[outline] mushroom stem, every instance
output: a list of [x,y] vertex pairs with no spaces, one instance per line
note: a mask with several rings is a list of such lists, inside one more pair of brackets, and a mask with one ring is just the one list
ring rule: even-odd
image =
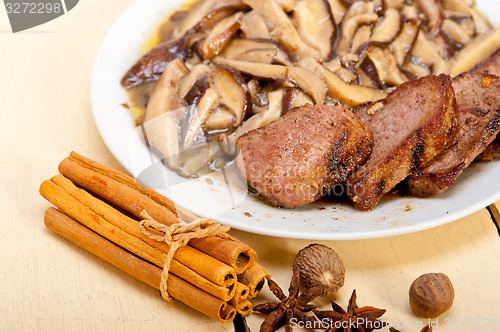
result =
[[212,88],[208,88],[205,92],[196,106],[190,106],[192,107],[196,107],[196,111],[195,114],[189,123],[183,143],[183,148],[187,149],[194,145],[196,136],[201,128],[207,117],[211,109],[215,106],[218,99],[218,94]]

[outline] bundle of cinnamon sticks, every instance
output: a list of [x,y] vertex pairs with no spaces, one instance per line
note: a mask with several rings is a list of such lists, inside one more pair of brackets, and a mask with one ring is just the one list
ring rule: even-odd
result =
[[[59,174],[43,182],[40,187],[40,194],[59,209],[48,208],[45,214],[45,225],[55,232],[114,265],[136,278],[154,287],[159,289],[162,270],[169,248],[167,244],[150,238],[143,232],[140,224],[141,212],[146,211],[156,221],[168,226],[176,223],[197,220],[197,216],[178,206],[165,197],[148,188],[138,185],[134,178],[73,152],[59,164]],[[265,279],[270,277],[267,271],[257,263],[255,250],[233,237],[227,235],[223,237],[213,236],[190,240],[187,246],[177,249],[171,262],[167,283],[170,296],[205,314],[222,322],[230,322],[238,312],[244,315],[251,311],[252,305],[248,298],[255,297],[263,285]]]

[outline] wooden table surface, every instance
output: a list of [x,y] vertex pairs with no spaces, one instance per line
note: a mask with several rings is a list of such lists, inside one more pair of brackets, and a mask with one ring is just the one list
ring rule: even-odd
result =
[[[233,331],[233,324],[222,324],[214,321],[180,303],[166,303],[155,290],[47,230],[43,224],[43,212],[50,204],[39,196],[38,187],[42,181],[57,173],[57,164],[73,150],[107,165],[123,170],[102,142],[92,118],[89,100],[89,85],[92,63],[105,32],[133,0],[83,0],[69,13],[53,21],[25,32],[12,34],[4,10],[0,8],[0,79],[2,126],[0,133],[0,208],[2,212],[0,234],[0,331]],[[345,306],[353,288],[358,291],[358,305],[371,305],[387,309],[384,319],[395,324],[417,325],[427,321],[413,315],[408,303],[408,288],[415,278],[426,272],[445,272],[455,286],[456,296],[453,308],[438,319],[439,331],[467,331],[472,328],[487,331],[500,329],[500,237],[492,216],[499,217],[496,207],[492,206],[449,224],[417,233],[381,239],[339,242],[320,241],[336,250],[344,260],[346,268],[346,283],[337,296],[337,301]],[[256,249],[260,261],[272,274],[274,280],[287,289],[291,274],[291,265],[296,251],[312,242],[268,237],[232,230],[231,233]],[[263,317],[259,313],[248,316],[249,326],[256,332]],[[257,303],[273,298],[266,289],[258,298]],[[403,331],[420,331],[417,327],[408,327]],[[327,306],[326,299],[319,303]]]

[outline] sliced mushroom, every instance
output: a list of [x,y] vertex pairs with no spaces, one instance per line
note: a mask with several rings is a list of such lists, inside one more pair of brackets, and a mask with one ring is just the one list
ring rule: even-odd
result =
[[197,105],[201,98],[205,93],[208,88],[210,88],[210,86],[211,72],[209,75],[205,75],[200,77],[191,88],[185,96],[184,99],[186,103],[186,105]]
[[216,0],[197,1],[193,6],[191,6],[181,20],[177,20],[173,22],[170,34],[170,37],[175,39],[180,38],[186,35],[209,29],[222,20],[238,11],[244,11],[249,8],[239,0],[230,0],[221,2],[221,1]]
[[445,8],[448,12],[457,13],[453,16],[471,17],[473,21],[475,29],[477,34],[481,34],[487,31],[491,28],[488,22],[477,12],[470,6],[460,0],[442,0],[443,4],[443,8]]
[[485,34],[479,35],[475,38],[466,46],[454,55],[454,57],[450,60],[451,66],[451,75],[454,76],[458,75],[471,69],[478,64],[493,55],[496,51],[500,49],[500,27],[489,31]]
[[319,58],[319,52],[306,44],[300,37],[291,20],[280,5],[274,0],[263,1],[259,0],[242,0],[255,10],[265,21],[267,25],[273,33],[273,34],[285,48],[288,52],[296,57],[307,56],[312,56],[315,58]]
[[181,165],[179,135],[179,122],[184,115],[184,108],[179,108],[163,114],[148,121],[143,123],[142,128],[144,137],[148,146],[157,152],[172,170],[177,170]]
[[276,0],[278,4],[282,7],[285,12],[289,13],[293,11],[296,6],[297,2],[297,0]]
[[373,31],[369,41],[362,45],[357,48],[356,53],[359,59],[363,59],[366,53],[373,47],[377,47],[381,48],[385,47],[395,39],[401,29],[403,21],[399,11],[393,8],[390,8],[386,10],[384,19],[383,19],[377,23]]
[[443,32],[451,39],[453,40],[457,43],[463,46],[470,42],[471,38],[470,37],[462,28],[459,24],[454,21],[449,19],[445,19],[443,23],[442,28]]
[[261,87],[258,80],[254,78],[252,78],[252,79],[248,81],[247,86],[251,97],[251,101],[253,106],[252,111],[255,112],[255,106],[259,107],[265,105],[267,105],[267,94],[264,103],[261,96]]
[[220,21],[217,25],[216,24],[208,36],[204,39],[199,48],[201,55],[204,60],[210,59],[219,54],[224,47],[229,41],[236,33],[239,29],[241,25],[241,20],[243,16],[242,12],[237,13]]
[[471,15],[475,26],[476,32],[477,34],[481,34],[486,32],[490,30],[491,26],[488,22],[482,15],[482,14],[473,9],[471,9]]
[[181,154],[184,161],[182,165],[177,172],[181,176],[188,178],[194,178],[198,177],[200,173],[205,173],[210,171],[209,167],[220,158],[221,153],[219,145],[220,144],[214,143],[207,142],[209,143],[203,144],[185,151],[182,151]]
[[342,18],[344,15],[346,11],[346,6],[339,0],[327,0],[335,23],[337,23],[341,22]]
[[407,55],[412,48],[417,38],[419,32],[420,22],[419,20],[411,20],[404,23],[401,31],[394,41],[391,43],[390,48],[396,59],[398,65],[402,65]]
[[261,16],[253,10],[244,15],[242,19],[241,26],[241,30],[246,38],[270,39],[271,35],[269,30]]
[[415,44],[411,51],[412,58],[419,64],[432,68],[432,74],[449,73],[448,64],[437,52],[430,41],[427,38],[424,33],[419,33],[415,42]]
[[441,26],[444,19],[444,15],[443,10],[438,0],[417,0],[419,5],[421,9],[425,14],[428,19],[429,32],[431,39],[438,35],[441,29]]
[[355,83],[358,77],[357,76],[357,72],[356,74],[352,72],[352,71],[348,69],[343,67],[336,68],[338,69],[334,71],[335,74],[344,81],[348,83]]
[[297,29],[300,36],[307,44],[320,52],[318,61],[323,62],[328,59],[329,59],[332,53],[336,35],[336,26],[333,20],[328,2],[324,0],[299,0],[296,5],[294,11],[294,20],[297,26]]
[[379,17],[374,11],[374,4],[371,2],[367,2],[359,1],[350,6],[347,10],[339,26],[340,32],[340,38],[337,44],[336,50],[336,55],[342,59],[350,51],[353,38],[359,26],[376,22]]
[[470,7],[474,7],[475,5],[475,0],[460,0],[463,2],[468,6]]
[[451,44],[449,39],[443,34],[440,34],[436,36],[430,41],[432,43],[434,48],[441,58],[442,58],[446,61],[448,61],[454,53],[454,50]]
[[[370,77],[366,74],[365,70],[361,68],[361,66],[357,67],[359,68],[356,68],[358,79],[358,84],[362,86],[373,88],[377,88]],[[361,64],[362,66],[365,60],[372,61],[368,58],[365,58]],[[374,75],[373,77],[378,77],[378,73],[376,76]],[[381,83],[382,82],[378,83],[381,84]]]
[[222,57],[217,57],[214,61],[218,64],[231,67],[243,73],[254,77],[260,79],[271,79],[276,80],[280,79],[283,80],[287,78],[287,67],[282,65],[262,64],[258,64],[250,62],[233,60]]
[[401,26],[403,22],[401,16],[400,11],[394,8],[390,8],[385,11],[385,15],[383,19],[378,23],[376,25],[371,36],[370,41],[374,42],[385,43],[389,43],[393,41],[401,30]]
[[431,72],[430,68],[420,65],[417,64],[411,61],[408,61],[408,62],[404,64],[403,69],[408,77],[413,75],[413,77],[411,78],[415,79],[426,76],[431,74]]
[[466,19],[458,21],[458,23],[464,32],[472,39],[476,35],[475,33],[475,29],[474,22],[471,20],[473,19]]
[[355,54],[360,47],[365,44],[369,42],[372,32],[372,27],[368,25],[362,25],[364,26],[359,27],[356,32],[352,40],[350,52],[354,54]]
[[325,102],[327,90],[326,86],[322,79],[314,72],[304,68],[294,67],[288,67],[288,73],[287,77],[293,81],[296,85],[308,93],[312,98],[316,104],[324,104]]
[[380,79],[384,83],[391,86],[397,86],[407,81],[408,79],[399,69],[397,61],[390,51],[388,49],[372,48],[368,54],[368,56],[372,61],[377,69]]
[[300,89],[296,88],[286,89],[283,98],[283,104],[282,115],[286,114],[290,110],[296,107],[299,107],[308,104],[314,105],[313,100],[305,93]]
[[252,105],[251,96],[245,81],[237,71],[219,66],[213,66],[213,86],[216,91],[218,91],[220,98],[220,103],[227,107],[227,109],[235,116],[235,126],[239,126],[248,114],[250,114]]
[[378,89],[383,90],[385,86],[384,87],[384,83],[379,74],[379,70],[375,64],[372,60],[370,56],[368,56],[361,62],[360,67],[365,75],[370,80],[371,84],[366,84],[366,80],[363,85],[365,85],[374,87]]
[[155,86],[149,99],[145,114],[144,122],[167,112],[183,107],[184,103],[179,94],[179,87],[181,79],[189,73],[189,71],[182,60],[174,60],[168,64],[158,82]]
[[211,111],[206,120],[204,124],[205,128],[210,131],[226,130],[232,127],[236,121],[235,117],[226,107],[220,106],[215,109]]
[[402,9],[401,11],[404,18],[405,22],[407,22],[411,20],[416,20],[420,22],[421,20],[419,13],[416,7],[414,6],[409,5],[405,5]]
[[[242,60],[240,57],[253,51],[258,51],[265,50],[266,52],[273,49],[274,55],[272,63],[278,63],[282,64],[289,65],[290,63],[288,56],[284,50],[273,40],[258,39],[240,38],[235,38],[229,42],[219,56],[231,59],[238,59]],[[248,60],[246,61],[257,62],[259,61],[255,61]]]
[[207,65],[203,63],[195,65],[187,76],[183,77],[180,83],[179,90],[179,96],[182,98],[186,98],[187,94],[190,92],[194,85],[204,77],[211,76],[211,71]]
[[218,95],[213,88],[208,88],[205,92],[199,101],[197,105],[190,106],[194,109],[193,116],[189,120],[187,127],[186,133],[183,140],[182,146],[185,150],[191,147],[196,143],[196,136],[199,135],[199,132],[202,128],[202,126],[211,110],[217,105],[218,99]]
[[257,78],[280,80],[286,81],[290,80],[310,95],[316,103],[324,103],[326,92],[326,87],[324,82],[315,73],[303,68],[282,66],[281,65],[259,64],[222,58],[218,58],[217,61],[220,64],[231,67],[239,71]]
[[241,54],[234,58],[235,60],[251,62],[258,63],[271,64],[274,62],[276,54],[276,50],[272,49],[266,49],[258,50],[260,49],[256,50],[252,50],[245,53]]
[[402,9],[405,4],[405,0],[385,0],[385,5],[389,10],[389,8]]
[[130,88],[144,82],[154,81],[159,79],[167,65],[172,61],[176,59],[184,60],[186,57],[186,39],[179,39],[160,44],[156,46],[138,60],[127,72],[121,80],[121,85],[125,88]]
[[370,88],[354,84],[349,84],[342,81],[339,77],[322,65],[310,58],[305,58],[298,63],[300,65],[314,72],[320,76],[326,84],[329,94],[341,102],[351,106],[355,106],[366,102],[385,98],[386,93],[377,89]]
[[470,17],[470,7],[466,5],[463,1],[459,0],[441,0],[443,9],[448,12],[460,13],[458,15],[462,17]]
[[169,167],[175,170],[179,168],[181,163],[179,155],[179,129],[178,124],[185,112],[183,99],[178,94],[181,79],[190,72],[181,60],[174,60],[168,64],[158,82],[155,86],[149,100],[146,110],[143,126],[143,132],[149,146],[161,154]]
[[254,115],[247,120],[240,126],[236,130],[234,133],[228,136],[230,142],[234,143],[238,137],[251,130],[257,129],[262,127],[274,121],[280,117],[282,113],[283,105],[283,97],[284,93],[283,89],[279,89],[269,93],[268,97],[269,101],[268,108],[264,111]]
[[348,55],[351,45],[350,45],[355,33],[360,25],[373,23],[377,21],[378,15],[374,13],[370,13],[368,14],[361,14],[354,17],[350,19],[345,21],[341,26],[341,38],[338,43],[336,50],[336,54],[342,59],[347,53]]

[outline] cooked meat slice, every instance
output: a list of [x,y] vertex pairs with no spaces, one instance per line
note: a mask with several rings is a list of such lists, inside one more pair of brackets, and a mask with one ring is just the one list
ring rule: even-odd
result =
[[371,152],[373,141],[372,135],[352,112],[344,108],[320,105],[306,105],[291,110],[274,122],[262,128],[251,131],[239,137],[236,143],[240,150],[237,161],[239,167],[245,174],[250,187],[273,204],[287,208],[295,208],[314,201],[329,192],[335,184],[344,181],[353,170],[367,159]]
[[476,157],[475,161],[484,162],[488,161],[492,161],[500,158],[500,136],[497,135],[497,138],[489,145],[486,148],[480,155]]
[[[497,138],[474,160],[482,162],[487,161],[492,161],[496,159],[500,158],[500,134],[498,134]],[[478,65],[475,69],[483,70],[487,70],[491,74],[493,74],[500,77],[500,51],[493,56],[482,64]]]
[[423,166],[446,148],[452,140],[455,133],[456,117],[456,109],[455,100],[450,78],[444,74],[437,76],[427,76],[414,81],[403,83],[383,100],[373,104],[358,107],[355,112],[372,132],[374,137],[374,145],[372,154],[365,164],[349,177],[346,182],[347,192],[357,209],[368,210],[373,209],[383,195],[389,191],[413,171]]
[[479,68],[472,72],[465,73],[453,79],[453,85],[455,92],[458,109],[459,129],[453,145],[444,151],[424,167],[410,176],[408,180],[408,186],[412,194],[419,197],[430,197],[441,193],[448,189],[477,156],[481,154],[484,150],[495,138],[500,129],[500,78]]

